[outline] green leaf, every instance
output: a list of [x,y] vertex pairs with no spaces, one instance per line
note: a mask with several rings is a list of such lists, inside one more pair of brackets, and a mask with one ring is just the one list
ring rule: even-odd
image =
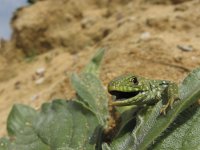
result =
[[79,76],[75,74],[72,74],[71,80],[72,84],[76,91],[78,95],[81,99],[82,103],[83,103],[90,108],[90,109],[97,117],[101,125],[105,125],[106,123],[106,121],[109,115],[108,106],[108,98],[104,89],[99,79],[94,75],[90,73],[84,73]]
[[175,119],[179,114],[181,112],[190,106],[197,101],[200,97],[200,68],[193,70],[184,80],[180,86],[179,89],[179,95],[181,99],[181,100],[176,103],[173,107],[173,109],[169,110],[165,116],[159,116],[159,117],[152,127],[145,136],[140,144],[135,143],[140,150],[141,148],[141,150],[146,148],[164,131]]
[[8,128],[14,140],[10,141],[4,138],[0,140],[0,147],[3,150],[48,150],[52,149],[73,150],[77,150],[81,149],[86,150],[93,150],[95,146],[88,143],[92,137],[93,131],[99,123],[95,115],[86,108],[80,104],[76,102],[72,101],[59,100],[55,100],[51,103],[45,103],[43,104],[40,112],[38,113],[33,109],[27,106],[21,105],[15,105],[12,110],[9,116]]
[[195,105],[193,105],[193,106],[186,110],[178,116],[178,117],[173,124],[170,125],[170,126],[163,134],[154,144],[150,149],[159,150],[183,150],[187,150],[191,149],[192,150],[196,150],[200,149],[200,142],[199,144],[200,138],[200,111],[199,106]]
[[183,106],[184,107],[181,107],[180,111],[184,110],[186,108],[192,104],[193,103],[197,101],[200,97],[200,68],[196,68],[198,69],[193,70],[184,80],[181,84],[179,89],[180,93],[180,98],[184,100],[182,102]]
[[127,133],[121,137],[118,138],[113,141],[109,146],[104,143],[102,148],[104,149],[102,150],[108,150],[106,149],[113,150],[133,150],[132,146],[134,141],[134,138],[130,132],[128,133]]
[[83,73],[90,73],[94,75],[98,75],[99,73],[100,63],[101,65],[102,60],[104,55],[105,49],[101,49],[97,51],[97,52],[90,61],[85,67],[83,71]]
[[102,146],[102,150],[112,150],[108,144],[107,143],[103,143]]
[[5,138],[1,138],[0,141],[0,150],[9,150],[10,143],[9,139],[4,137]]
[[96,144],[95,148],[97,149],[95,150],[101,150],[101,146],[103,138],[104,128],[100,125],[98,125],[95,129],[90,139],[90,144]]
[[[7,129],[10,136],[12,136],[12,141],[3,137],[0,141],[0,148],[4,150],[48,150],[52,149],[73,150],[92,150],[96,147],[97,149],[101,147],[101,143],[103,132],[103,125],[105,125],[108,114],[107,98],[106,93],[100,81],[97,77],[102,59],[105,51],[101,48],[91,60],[89,64],[85,68],[83,72],[80,76],[74,75],[72,76],[72,80],[77,90],[78,95],[72,103],[72,101],[56,100],[51,103],[47,103],[43,104],[40,113],[36,112],[33,108],[23,105],[14,105],[9,115],[7,123]],[[95,146],[90,144],[92,141],[98,144]],[[97,132],[93,132],[95,128]]]
[[104,49],[100,49],[93,57],[85,68],[83,72],[79,75],[75,74],[76,73],[72,74],[71,78],[71,82],[73,86],[76,91],[78,96],[77,95],[76,101],[80,103],[86,107],[94,113],[97,117],[101,125],[105,125],[106,123],[106,121],[109,115],[108,108],[108,101],[107,94],[100,81],[97,77],[100,65],[101,62],[105,51]]
[[67,102],[63,100],[56,100],[49,104],[48,103],[44,104],[43,103],[42,109],[36,122],[37,122],[35,126],[37,132],[42,141],[51,147],[51,149],[63,149],[68,148],[80,150],[81,148],[87,150],[94,149],[94,146],[93,146],[89,144],[89,140],[92,135],[93,130],[94,130],[98,123],[98,122],[96,118],[91,112],[84,108],[82,106],[75,102]]
[[27,128],[27,127],[23,129],[24,130],[20,132],[22,133],[17,134],[15,138],[17,139],[13,142],[11,144],[9,147],[9,149],[14,150],[28,150],[26,149],[31,150],[50,150],[49,146],[42,142],[41,140],[36,133],[33,128]]
[[14,105],[10,113],[8,118],[7,125],[8,133],[13,136],[14,136],[15,141],[8,145],[9,149],[14,150],[28,150],[26,149],[33,150],[49,150],[49,147],[41,141],[35,132],[33,125],[33,123],[36,117],[37,117],[37,113],[33,108],[23,105],[18,104]]
[[161,105],[162,107],[162,102],[160,101],[153,107],[146,108],[139,111],[137,115],[137,123],[136,128],[134,123],[132,126],[132,130],[134,127],[134,130],[130,133],[127,134],[113,142],[111,145],[112,150],[127,150],[138,149],[137,144],[140,144],[148,132],[148,131],[152,129],[154,124],[155,124],[160,113]]
[[103,137],[104,128],[106,127],[107,120],[109,116],[108,105],[108,99],[107,94],[99,79],[97,77],[99,73],[100,64],[102,60],[104,53],[105,49],[100,49],[91,60],[88,65],[84,68],[83,72],[79,75],[75,74],[76,73],[72,74],[71,78],[71,82],[77,94],[77,98],[74,100],[83,106],[91,111],[97,117],[99,125],[96,127],[90,140],[91,145],[92,144],[96,144],[96,149],[101,149],[101,145]]
[[9,135],[16,135],[16,134],[21,132],[21,130],[25,127],[29,127],[29,125],[31,125],[34,119],[37,115],[37,113],[33,108],[23,105],[19,104],[15,104],[17,105],[14,105],[8,117],[7,124],[7,128]]
[[159,111],[162,106],[162,102],[158,102],[153,108],[150,108],[146,111],[141,111],[138,115],[138,119],[136,128],[135,128],[131,134],[127,134],[111,144],[111,148],[115,149],[116,150],[121,149],[119,150],[138,149],[143,150],[149,147],[156,139],[156,138],[160,136],[163,131],[169,127],[169,126],[175,119],[179,114],[181,112],[187,108],[195,102],[200,98],[200,68],[193,70],[183,81],[179,88],[180,96],[181,100],[177,101],[175,105],[174,104],[173,109],[169,110],[165,116],[159,114]]
[[139,112],[139,108],[132,108],[134,109],[130,109],[123,112],[120,117],[120,121],[118,126],[118,130],[115,134],[114,138],[118,138],[122,136],[128,132],[132,131],[136,124],[136,118],[135,120],[138,110]]

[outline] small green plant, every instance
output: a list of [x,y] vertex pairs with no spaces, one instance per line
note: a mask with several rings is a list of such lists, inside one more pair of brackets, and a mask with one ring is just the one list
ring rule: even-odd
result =
[[31,62],[35,61],[37,59],[37,55],[35,50],[33,49],[29,50],[28,53],[26,52],[24,52],[26,56],[25,57],[26,62],[30,63]]
[[78,76],[75,72],[71,77],[71,81],[73,86],[76,91],[77,95],[73,100],[55,100],[50,103],[45,103],[41,106],[40,111],[37,111],[31,107],[19,104],[14,105],[8,117],[7,126],[8,137],[4,137],[0,139],[0,150],[84,150],[139,150],[143,150],[147,149],[152,150],[176,150],[191,149],[196,150],[200,149],[199,138],[200,140],[200,109],[195,103],[200,97],[200,68],[196,69],[189,74],[179,86],[180,96],[181,100],[177,101],[171,110],[167,111],[166,115],[160,115],[160,109],[162,106],[162,101],[158,102],[155,106],[147,107],[144,109],[128,109],[120,114],[120,118],[118,122],[117,128],[113,129],[113,132],[104,133],[108,126],[108,118],[110,118],[111,113],[108,104],[108,98],[107,93],[98,77],[100,64],[104,54],[104,50],[99,50],[96,55],[92,58],[90,62]]

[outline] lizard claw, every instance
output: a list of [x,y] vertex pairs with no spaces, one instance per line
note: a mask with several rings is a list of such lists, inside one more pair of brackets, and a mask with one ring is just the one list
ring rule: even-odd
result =
[[166,105],[162,107],[160,111],[161,114],[166,115],[166,109],[167,109]]
[[161,114],[166,115],[166,111],[168,107],[173,108],[171,107],[172,105],[171,106],[169,101],[168,103],[161,108],[160,113],[163,113]]
[[161,114],[166,115],[166,111],[169,106],[171,110],[172,108],[173,110],[173,107],[174,99],[171,99],[161,108],[160,113],[163,113]]

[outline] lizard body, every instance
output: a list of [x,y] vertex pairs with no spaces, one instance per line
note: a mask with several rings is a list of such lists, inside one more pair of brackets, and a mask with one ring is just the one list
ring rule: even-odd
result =
[[161,112],[161,113],[165,114],[166,110],[168,107],[172,107],[172,105],[177,98],[178,100],[178,88],[177,84],[170,81],[162,80],[153,80],[138,76],[131,74],[127,74],[129,75],[124,75],[116,78],[111,81],[108,85],[108,91],[112,96],[113,94],[114,100],[112,101],[112,105],[117,106],[128,106],[133,105],[137,107],[138,106],[155,104],[157,102],[163,99],[163,95],[167,100],[167,103],[162,107]]

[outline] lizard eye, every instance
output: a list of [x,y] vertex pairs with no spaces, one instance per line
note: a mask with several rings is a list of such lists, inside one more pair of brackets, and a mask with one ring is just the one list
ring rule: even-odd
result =
[[132,77],[130,80],[131,82],[137,85],[138,83],[138,81],[136,77]]

